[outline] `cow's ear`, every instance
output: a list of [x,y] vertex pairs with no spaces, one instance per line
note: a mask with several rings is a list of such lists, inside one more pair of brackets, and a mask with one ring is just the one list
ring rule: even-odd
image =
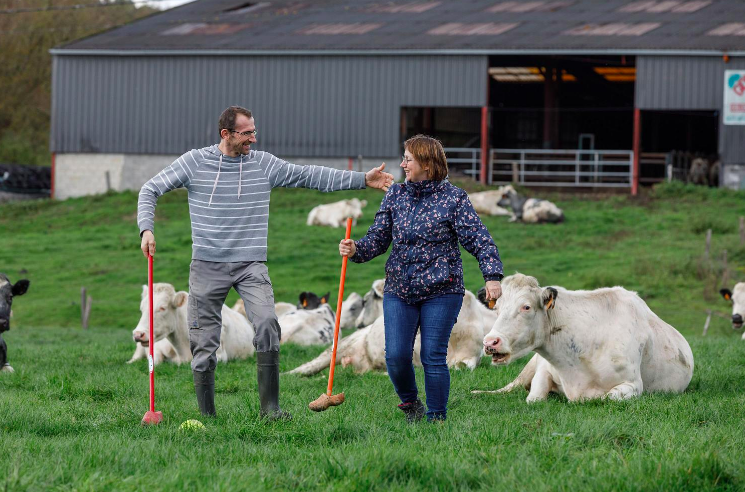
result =
[[542,297],[544,307],[546,310],[553,309],[555,306],[558,293],[556,289],[552,287],[548,287],[543,290]]
[[30,284],[29,280],[23,279],[25,280],[20,280],[14,284],[11,290],[13,296],[20,296],[26,293],[28,289]]
[[308,293],[306,292],[302,292],[299,296],[299,302],[303,307],[303,308],[307,307],[308,301]]
[[477,297],[480,303],[484,304],[483,305],[488,307],[488,302],[486,299],[486,289],[485,287],[481,287],[478,291],[477,293]]
[[367,204],[368,203],[366,199],[365,201],[364,198],[361,202],[361,208],[364,208]]
[[372,289],[377,297],[383,298],[384,294],[385,279],[378,279],[373,283],[372,288]]
[[176,293],[171,302],[171,303],[174,308],[178,308],[181,307],[187,302],[188,298],[188,293],[183,291],[181,291]]
[[322,304],[327,304],[330,294],[330,292],[328,292],[320,298],[321,305]]
[[730,301],[732,298],[732,292],[728,289],[724,288],[720,290],[720,294],[722,295],[724,299]]

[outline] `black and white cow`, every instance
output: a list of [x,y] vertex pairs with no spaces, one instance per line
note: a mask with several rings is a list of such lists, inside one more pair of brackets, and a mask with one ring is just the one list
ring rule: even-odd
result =
[[536,223],[561,223],[564,219],[564,215],[562,210],[558,208],[555,204],[547,200],[528,198],[519,194],[514,190],[509,190],[503,195],[503,199],[498,202],[498,206],[503,207],[511,207],[513,214],[509,222]]
[[[26,293],[30,284],[29,280],[24,279],[12,284],[6,275],[0,273],[0,334],[4,332],[8,331],[10,327],[11,308],[14,297],[22,295]],[[14,372],[7,360],[7,346],[1,335],[0,336],[0,372]]]
[[328,292],[322,296],[319,297],[318,295],[312,292],[307,291],[303,292],[299,295],[299,301],[297,305],[297,309],[301,309],[312,310],[316,309],[323,304],[327,304],[330,296],[330,292]]

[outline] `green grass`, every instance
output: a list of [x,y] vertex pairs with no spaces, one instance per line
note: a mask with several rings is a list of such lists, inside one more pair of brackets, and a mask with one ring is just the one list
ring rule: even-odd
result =
[[[139,422],[147,407],[147,363],[125,364],[132,352],[131,331],[139,319],[139,295],[147,274],[135,223],[136,193],[121,193],[63,201],[24,202],[0,206],[0,270],[12,278],[30,278],[29,294],[15,300],[12,330],[4,335],[16,374],[0,376],[0,487],[10,490],[260,490],[288,489],[383,490],[421,489],[428,490],[745,490],[745,472],[739,452],[745,443],[742,409],[745,405],[745,345],[726,320],[730,307],[716,294],[722,277],[721,250],[728,249],[730,285],[745,278],[745,249],[739,246],[738,217],[745,214],[744,193],[671,185],[634,199],[623,196],[586,197],[551,196],[566,212],[564,225],[526,226],[491,217],[484,220],[498,244],[507,274],[516,271],[536,276],[542,284],[578,289],[620,284],[639,293],[660,316],[681,331],[691,343],[697,365],[689,390],[681,395],[646,395],[631,401],[572,404],[559,397],[528,407],[523,391],[501,396],[469,394],[470,389],[500,387],[513,379],[527,359],[505,368],[492,368],[486,358],[475,371],[453,371],[448,421],[443,425],[405,425],[388,376],[376,372],[360,376],[339,368],[334,388],[347,393],[347,403],[316,415],[305,407],[325,389],[327,372],[308,379],[282,375],[282,404],[296,416],[292,422],[267,424],[259,420],[254,359],[220,365],[217,376],[218,419],[205,421],[206,433],[183,433],[177,429],[182,420],[198,418],[189,366],[158,365],[156,385],[157,409],[164,412],[166,422],[155,428],[141,428]],[[301,289],[336,295],[340,263],[337,244],[344,231],[304,226],[307,213],[315,204],[358,195],[370,202],[352,237],[361,237],[369,225],[382,195],[372,191],[323,194],[307,190],[275,190],[272,197],[268,262],[277,301],[295,302]],[[191,244],[185,193],[175,192],[160,200],[156,220],[156,279],[186,290]],[[345,291],[364,292],[383,273],[384,256],[364,265],[350,264]],[[286,371],[315,356],[321,348],[283,347],[281,367]],[[90,330],[80,329],[80,287],[85,286],[93,299]],[[466,287],[475,291],[482,283],[475,259],[464,254]],[[705,230],[713,229],[712,262],[703,258]],[[708,308],[716,311],[706,338],[700,336]]]

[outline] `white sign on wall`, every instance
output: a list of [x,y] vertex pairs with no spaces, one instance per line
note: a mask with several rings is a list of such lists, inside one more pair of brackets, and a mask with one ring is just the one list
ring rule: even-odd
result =
[[724,105],[723,116],[725,125],[745,125],[745,71],[726,70],[724,80]]

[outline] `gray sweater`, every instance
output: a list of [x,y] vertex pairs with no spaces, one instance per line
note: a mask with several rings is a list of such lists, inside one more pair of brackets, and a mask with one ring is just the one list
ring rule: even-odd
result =
[[325,192],[365,188],[365,174],[317,166],[302,166],[289,163],[266,152],[252,150],[246,156],[231,157],[223,155],[217,145],[188,151],[142,186],[139,196],[137,221],[140,231],[154,230],[154,216],[157,199],[168,191],[182,187],[188,189],[188,200],[191,218],[193,259],[216,262],[266,261],[269,205],[271,189],[275,187],[305,187]]

